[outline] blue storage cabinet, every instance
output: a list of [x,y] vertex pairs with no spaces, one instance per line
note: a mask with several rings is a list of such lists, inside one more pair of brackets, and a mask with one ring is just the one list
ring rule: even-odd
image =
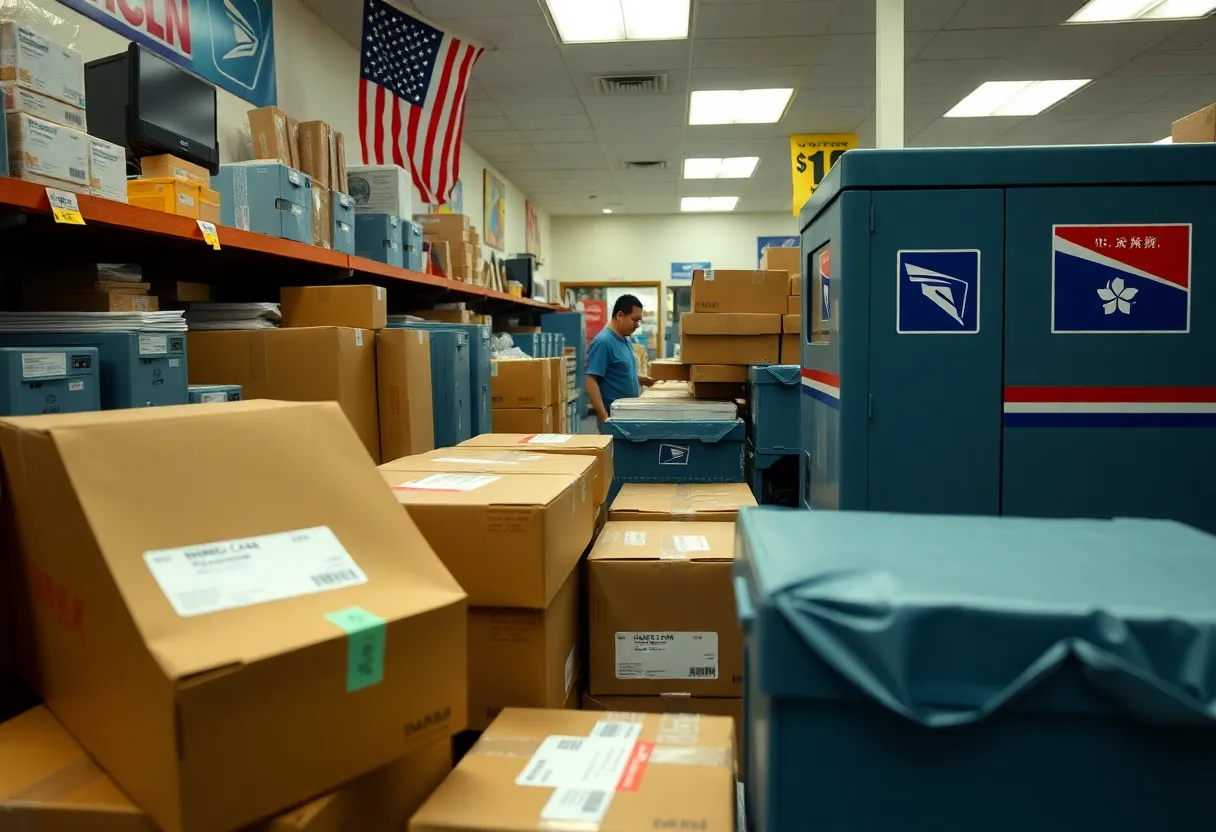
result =
[[433,330],[448,330],[466,333],[468,341],[469,390],[468,418],[470,437],[486,433],[492,433],[492,408],[490,386],[490,376],[492,364],[491,329],[489,325],[479,324],[460,324],[437,322],[411,322],[407,324],[390,323],[390,327],[399,326],[410,328]]
[[740,511],[735,569],[737,602],[746,645],[745,766],[749,828],[757,832],[811,829],[827,832],[982,830],[986,832],[1188,829],[1210,813],[1207,797],[1216,768],[1211,749],[1216,730],[1216,656],[1207,641],[1216,616],[1216,537],[1180,524],[1161,520],[1069,520],[918,515],[753,508]]
[[100,407],[98,352],[94,347],[68,347],[33,346],[29,347],[0,347],[0,417],[97,411]]
[[470,416],[470,402],[469,337],[467,333],[449,329],[429,329],[431,356],[432,392],[435,448],[455,446],[471,437]]
[[801,428],[800,367],[796,365],[751,365],[748,372],[749,416],[752,429],[750,439],[757,452],[763,454],[801,454]]
[[589,407],[589,402],[585,388],[586,358],[587,344],[585,316],[580,312],[554,312],[541,315],[541,325],[543,330],[558,333],[564,336],[564,345],[574,348],[575,379],[576,391],[578,396],[577,413],[585,413]]
[[744,449],[747,431],[742,420],[694,421],[664,421],[622,420],[613,417],[603,424],[603,433],[612,436],[615,478],[621,482],[697,483],[744,482]]
[[910,512],[1109,517],[1169,517],[1216,531],[1216,480],[1209,473],[1216,451],[1216,293],[1192,289],[1192,278],[1216,274],[1216,144],[850,151],[835,166],[801,212],[804,288],[802,486],[810,507]]

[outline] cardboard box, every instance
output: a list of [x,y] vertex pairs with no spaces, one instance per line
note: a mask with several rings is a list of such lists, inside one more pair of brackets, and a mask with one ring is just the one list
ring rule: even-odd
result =
[[801,275],[791,275],[789,282],[789,294],[792,296],[801,296]]
[[[154,822],[120,791],[112,779],[89,759],[86,752],[44,707],[33,708],[0,725],[0,804],[4,805],[5,828],[69,832],[74,829],[96,832],[158,832]],[[287,813],[245,828],[243,832],[339,832],[346,829],[404,829],[409,818],[451,771],[451,743],[445,739],[378,769]]]
[[298,170],[301,161],[300,144],[300,122],[294,117],[287,115],[285,117],[288,141],[288,150],[291,160],[288,165],[294,169]]
[[431,450],[434,446],[434,432],[430,345],[428,333],[422,330],[385,329],[375,333],[380,445],[380,458],[387,461]]
[[771,247],[764,249],[761,259],[760,269],[770,271],[785,271],[791,276],[802,273],[800,248],[788,247]]
[[452,734],[465,725],[465,596],[409,519],[394,505],[346,419],[334,403],[245,402],[0,419],[0,450],[33,619],[40,689],[50,710],[131,798],[166,832],[199,832],[234,828],[279,813]]
[[469,217],[462,214],[422,214],[413,216],[413,221],[422,226],[425,235],[431,235],[444,240],[458,242],[462,244],[470,242],[470,230]]
[[337,326],[376,330],[383,329],[387,326],[387,292],[384,287],[371,285],[337,285],[324,286],[283,287],[280,291],[283,327]]
[[748,368],[735,365],[692,365],[690,375],[692,383],[746,383],[748,379]]
[[423,473],[474,473],[510,475],[553,474],[573,475],[579,479],[578,488],[589,491],[594,499],[598,466],[595,457],[588,455],[565,455],[531,451],[517,447],[513,449],[481,448],[457,446],[437,449],[384,462],[379,466],[382,471],[401,471]]
[[[677,722],[659,715],[604,714],[588,711],[506,709],[410,822],[410,832],[502,832],[551,828],[594,829],[600,832],[632,832],[667,829],[734,830],[736,792],[734,727],[730,718],[690,716]],[[594,772],[578,786],[548,787],[572,771]],[[663,756],[649,760],[651,748]]]
[[782,332],[786,334],[800,334],[802,317],[801,314],[789,314],[782,317]]
[[246,399],[276,399],[286,401],[332,401],[338,403],[355,429],[374,461],[379,461],[377,386],[373,331],[334,327],[314,327],[250,331],[191,331],[188,337],[188,374],[190,384],[241,384]]
[[210,188],[211,182],[210,172],[204,167],[169,154],[144,157],[140,159],[141,178],[174,178],[206,188]]
[[184,281],[155,279],[151,285],[151,290],[164,302],[184,303],[193,302],[211,302],[211,288],[206,284]]
[[0,82],[10,82],[82,109],[86,107],[83,60],[78,51],[61,46],[23,23],[10,20],[0,21]]
[[691,364],[735,364],[742,365],[778,363],[780,356],[780,336],[776,334],[768,335],[724,335],[714,336],[681,334],[681,361]]
[[349,194],[348,188],[349,186],[346,158],[345,137],[343,133],[339,132],[334,132],[335,171],[337,176],[337,184],[335,189],[342,193]]
[[491,401],[493,409],[546,408],[554,403],[552,373],[552,365],[548,358],[493,360],[491,364]]
[[348,188],[347,192],[355,200],[357,212],[378,213],[388,213],[405,220],[413,214],[413,187],[411,174],[406,170],[395,165],[362,165],[347,168]]
[[610,521],[633,521],[655,520],[735,522],[739,508],[758,505],[748,485],[741,483],[691,484],[625,483],[610,507]]
[[86,112],[83,108],[74,106],[21,86],[14,82],[0,83],[0,92],[3,96],[5,114],[22,112],[47,121],[87,132]]
[[586,479],[575,474],[524,474],[504,475],[461,472],[436,472],[433,465],[422,465],[422,470],[380,469],[381,476],[427,538],[435,552],[469,594],[470,606],[544,609],[551,604],[592,538],[595,513]]
[[692,398],[710,400],[740,400],[748,398],[746,384],[716,382],[692,382],[690,390]]
[[743,690],[743,642],[737,619],[732,575],[735,531],[733,525],[719,522],[608,522],[588,556],[589,649],[590,693],[600,695],[655,695],[678,693],[706,696],[742,697]]
[[495,433],[528,434],[553,434],[557,429],[557,424],[554,420],[552,408],[492,408],[492,428]]
[[658,359],[649,363],[648,375],[656,380],[689,381],[689,367],[676,359]]
[[466,309],[432,309],[428,310],[417,310],[409,312],[408,314],[428,320],[432,321],[450,323],[471,323],[472,314]]
[[247,117],[251,131],[254,159],[274,160],[298,170],[298,155],[293,152],[289,127],[289,117],[280,109],[272,106],[248,110]]
[[699,697],[680,694],[659,696],[596,696],[586,693],[582,699],[582,709],[586,711],[679,715],[684,714],[727,717],[733,720],[735,728],[736,764],[738,773],[743,774],[744,748],[742,744],[743,708],[743,698]]
[[90,183],[89,194],[123,202],[127,202],[126,149],[120,146],[94,137],[89,137],[89,179]]
[[332,129],[325,121],[309,121],[299,123],[299,169],[312,177],[314,186],[319,185],[326,188],[331,187],[331,157]]
[[1173,143],[1216,142],[1216,104],[1212,104],[1173,122],[1171,134]]
[[90,312],[147,312],[159,310],[158,298],[153,295],[116,291],[106,292],[50,294],[31,294],[22,296],[19,304],[22,311],[67,311]]
[[550,363],[551,400],[555,404],[564,405],[567,401],[568,380],[566,370],[565,358],[557,357],[547,359]]
[[801,365],[801,336],[797,333],[781,335],[780,358],[780,363],[788,365]]
[[692,296],[692,313],[709,312],[713,313],[724,312],[750,314],[783,314],[788,293],[789,273],[781,271],[713,270],[698,270],[693,273]]
[[78,188],[88,189],[89,183],[88,167],[89,137],[82,131],[40,119],[25,113],[6,114],[8,153],[11,175],[18,178],[38,180],[42,179],[63,181]]
[[201,187],[195,184],[184,182],[175,178],[160,178],[158,179],[131,179],[126,182],[129,203],[147,209],[199,219],[200,213]]
[[200,186],[199,207],[199,219],[220,225],[221,209],[221,196],[219,192],[206,187]]
[[802,299],[800,295],[790,295],[787,299],[787,314],[801,314],[802,308]]
[[593,484],[596,506],[602,505],[606,500],[611,487],[614,475],[612,440],[610,436],[531,433],[503,433],[495,432],[474,437],[460,444],[460,449],[485,449],[520,450],[556,454],[593,455],[596,461],[596,467],[593,476]]
[[572,571],[551,603],[543,610],[482,607],[470,607],[468,656],[469,676],[469,730],[485,730],[505,707],[562,708],[580,675],[582,664],[579,648],[582,621],[580,569]]
[[318,246],[332,250],[333,244],[334,227],[332,201],[332,193],[330,189],[324,186],[314,184],[311,190],[312,208],[311,216],[312,226],[312,244]]
[[781,315],[720,313],[689,313],[681,316],[680,325],[682,334],[693,335],[752,335],[777,334],[781,332]]

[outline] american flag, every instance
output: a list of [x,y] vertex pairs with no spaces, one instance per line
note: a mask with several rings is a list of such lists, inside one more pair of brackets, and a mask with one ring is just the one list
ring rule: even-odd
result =
[[359,106],[360,135],[364,164],[394,164],[411,170],[415,185],[425,203],[446,203],[458,179],[466,94],[474,66],[485,49],[456,39],[382,0],[365,0]]

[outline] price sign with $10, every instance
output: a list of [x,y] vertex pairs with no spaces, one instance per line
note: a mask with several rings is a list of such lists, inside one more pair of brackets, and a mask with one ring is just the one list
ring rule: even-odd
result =
[[857,134],[804,134],[791,136],[791,161],[793,188],[793,213],[796,217],[831,168],[846,151],[857,147]]

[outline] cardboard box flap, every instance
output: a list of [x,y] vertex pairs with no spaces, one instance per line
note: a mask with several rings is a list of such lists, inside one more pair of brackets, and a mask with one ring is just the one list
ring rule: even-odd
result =
[[593,455],[559,454],[488,448],[448,447],[387,462],[379,466],[381,471],[446,471],[456,473],[464,471],[509,474],[558,473],[586,477],[592,474],[597,463]]
[[641,516],[648,514],[677,517],[684,516],[723,514],[732,516],[737,514],[738,508],[757,505],[754,496],[747,485],[742,483],[687,484],[637,483],[625,483],[611,507],[612,513],[627,512]]
[[[58,500],[76,501],[92,537],[71,536],[74,547],[95,545],[132,620],[167,678],[179,680],[210,670],[243,666],[294,649],[347,638],[325,615],[358,605],[388,622],[458,602],[464,593],[380,484],[353,429],[335,403],[240,402],[0,420],[0,443],[11,483],[13,466],[60,468],[72,485]],[[256,585],[243,577],[222,590],[201,586],[191,564],[206,561],[218,569],[228,562],[291,558],[288,552],[307,552],[314,573],[268,574]],[[47,501],[43,510],[55,511],[50,479],[13,485],[13,502]],[[37,550],[69,542],[46,524],[19,529],[25,547]]]
[[735,533],[733,524],[717,522],[691,522],[675,524],[664,521],[611,521],[604,526],[589,555],[590,561],[730,561],[734,559]]
[[426,466],[419,466],[421,470],[390,469],[380,471],[383,481],[388,483],[399,504],[503,506],[548,506],[577,484],[579,477],[574,474],[518,474],[510,476],[480,472],[468,473],[428,470]]

